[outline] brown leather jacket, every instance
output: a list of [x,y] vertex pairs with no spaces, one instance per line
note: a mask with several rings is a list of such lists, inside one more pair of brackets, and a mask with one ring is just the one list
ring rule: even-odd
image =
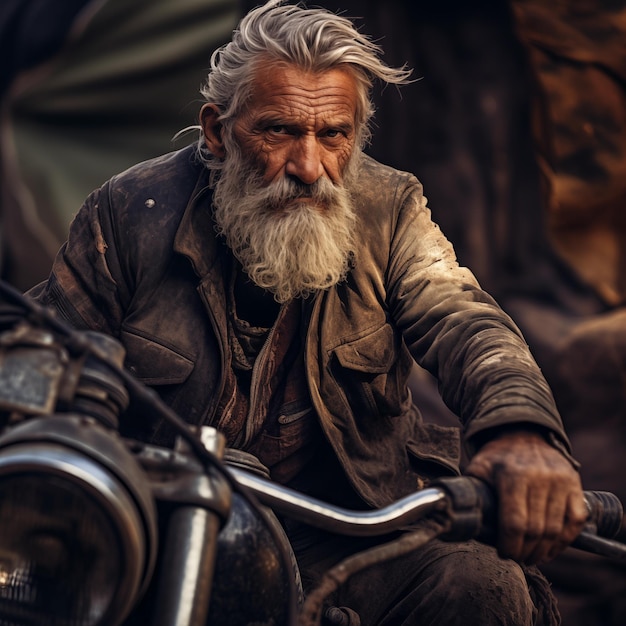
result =
[[[552,396],[521,335],[509,318],[479,286],[471,272],[457,265],[453,250],[431,218],[417,178],[364,157],[360,177],[353,191],[359,217],[355,264],[345,282],[305,302],[307,376],[311,398],[326,436],[360,495],[373,506],[381,506],[419,487],[421,478],[457,470],[449,458],[453,446],[441,428],[426,428],[412,401],[406,382],[414,359],[438,378],[443,399],[460,418],[469,444],[490,428],[513,423],[532,423],[544,428],[563,448],[568,446]],[[170,406],[192,424],[210,423],[220,396],[228,360],[225,302],[221,261],[228,252],[214,232],[206,169],[196,160],[194,146],[136,166],[110,180],[90,196],[72,223],[69,239],[59,253],[49,280],[31,291],[36,298],[55,307],[73,326],[104,331],[118,337],[127,349],[127,367],[143,382],[155,388]],[[142,435],[157,441],[165,433],[158,427]]]

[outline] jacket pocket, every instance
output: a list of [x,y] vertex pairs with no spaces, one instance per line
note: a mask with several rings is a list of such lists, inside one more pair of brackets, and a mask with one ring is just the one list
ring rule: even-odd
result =
[[338,346],[334,349],[334,353],[340,365],[346,368],[366,373],[378,374],[386,372],[390,369],[394,359],[394,331],[388,323],[365,336]]
[[406,396],[399,384],[398,357],[402,354],[400,341],[389,324],[385,324],[366,335],[335,347],[332,352],[331,367],[332,376],[337,386],[337,391],[347,404],[350,411],[359,423],[366,418],[386,418],[400,414]]
[[121,330],[120,339],[127,351],[126,361],[125,365],[130,372],[144,384],[152,386],[181,384],[189,377],[194,368],[194,362],[189,358],[181,354],[172,348],[156,341],[128,330]]

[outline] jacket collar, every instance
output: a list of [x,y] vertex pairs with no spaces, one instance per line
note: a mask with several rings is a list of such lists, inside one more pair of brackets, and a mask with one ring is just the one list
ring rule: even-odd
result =
[[218,241],[214,226],[212,203],[212,192],[209,186],[209,173],[202,165],[195,186],[186,207],[174,240],[174,252],[184,255],[190,260],[197,275],[204,280],[214,267],[218,257]]
[[174,252],[184,255],[189,259],[196,274],[199,278],[198,291],[203,301],[206,310],[213,324],[215,332],[221,347],[222,371],[226,371],[228,361],[227,350],[227,331],[226,304],[220,250],[222,246],[216,234],[214,224],[212,202],[212,192],[209,186],[209,172],[202,166],[192,194],[188,202],[174,239]]

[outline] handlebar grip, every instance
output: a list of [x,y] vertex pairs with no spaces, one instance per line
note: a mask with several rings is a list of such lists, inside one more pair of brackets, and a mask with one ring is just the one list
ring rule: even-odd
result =
[[585,491],[583,494],[589,512],[588,523],[593,525],[598,536],[609,538],[615,537],[619,532],[622,525],[624,514],[623,505],[617,496],[611,492],[601,491]]

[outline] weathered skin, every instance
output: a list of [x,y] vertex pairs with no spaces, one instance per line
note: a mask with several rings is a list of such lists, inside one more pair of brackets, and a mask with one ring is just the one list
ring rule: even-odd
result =
[[500,522],[499,527],[499,549],[501,554],[527,563],[538,563],[552,559],[572,542],[580,531],[585,512],[579,502],[580,479],[565,458],[554,449],[546,448],[545,440],[539,435],[523,431],[500,435],[485,445],[466,468],[467,473],[477,476],[495,485],[499,496]]
[[[242,112],[235,124],[234,135],[244,155],[254,155],[254,160],[264,172],[264,181],[269,183],[283,176],[292,176],[307,184],[312,184],[323,176],[337,184],[341,182],[343,171],[354,149],[356,133],[356,94],[353,76],[344,69],[334,69],[322,74],[303,72],[288,64],[279,69],[261,64],[257,73],[257,78],[251,98],[255,105]],[[215,131],[218,126],[214,117],[204,117],[204,129],[209,150],[218,156],[223,153],[223,145]],[[215,106],[207,105],[205,111],[215,111]]]

